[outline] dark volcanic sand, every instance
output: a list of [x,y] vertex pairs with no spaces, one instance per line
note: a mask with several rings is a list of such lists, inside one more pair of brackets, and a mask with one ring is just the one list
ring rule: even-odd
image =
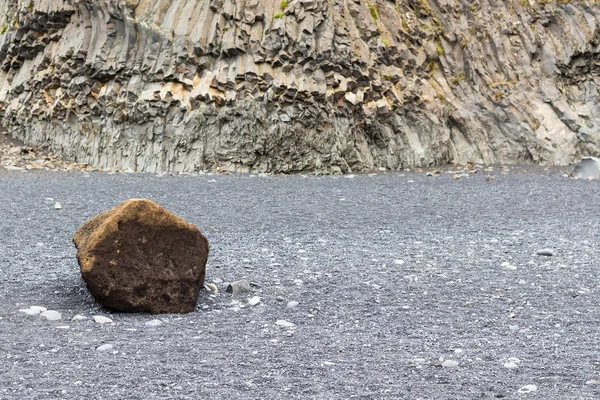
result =
[[[0,172],[0,399],[347,399],[492,399],[497,398],[600,399],[600,382],[599,227],[599,182],[567,180],[556,170],[526,167],[502,176],[497,168],[494,182],[485,182],[485,172],[455,182],[448,173],[436,178],[416,173],[347,177],[164,176],[137,174],[34,172]],[[194,314],[157,316],[111,313],[96,306],[80,279],[71,238],[77,227],[94,215],[132,197],[148,197],[198,226],[211,242],[206,281],[247,279],[260,285],[247,294],[231,296],[220,283],[220,292],[213,299],[203,289]],[[62,313],[62,320],[53,322],[18,311],[36,304]],[[241,308],[231,300],[246,302],[251,296],[261,296],[260,305]],[[115,324],[99,325],[90,318],[94,315],[108,315]],[[522,360],[515,371],[503,366],[509,356]],[[554,257],[536,256],[537,249],[554,248]],[[516,390],[532,383],[538,391],[520,395]],[[144,323],[157,317],[164,325],[150,328]],[[275,325],[277,319],[295,323],[292,329]],[[441,367],[443,360],[458,360],[456,368]],[[101,344],[113,344],[114,351],[96,352]],[[70,321],[77,313],[89,317],[83,321]],[[300,302],[296,308],[285,308],[290,300]],[[62,210],[54,210],[55,200],[62,204]]]

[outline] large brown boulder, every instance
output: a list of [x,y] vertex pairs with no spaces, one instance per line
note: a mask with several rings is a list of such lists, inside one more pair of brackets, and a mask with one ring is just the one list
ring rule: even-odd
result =
[[73,237],[82,276],[90,292],[101,305],[114,310],[126,312],[174,313],[190,312],[194,310],[199,290],[203,285],[209,248],[208,242],[196,226],[186,222],[148,199],[130,199],[95,217],[81,226]]

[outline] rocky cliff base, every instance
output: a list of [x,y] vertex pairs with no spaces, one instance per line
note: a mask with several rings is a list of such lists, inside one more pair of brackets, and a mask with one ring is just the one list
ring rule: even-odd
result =
[[54,0],[0,1],[0,119],[13,136],[29,144],[40,145],[69,160],[104,168],[188,172],[212,169],[265,172],[347,172],[434,165],[449,162],[570,164],[581,156],[600,154],[599,84],[600,44],[600,7],[593,1],[481,0],[469,3],[456,0],[408,0],[404,1],[312,0],[219,0],[173,1],[125,0],[64,1]]

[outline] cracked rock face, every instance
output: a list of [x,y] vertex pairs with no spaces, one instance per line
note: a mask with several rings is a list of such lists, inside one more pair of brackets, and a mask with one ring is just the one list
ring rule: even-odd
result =
[[209,169],[264,172],[345,172],[432,165],[449,162],[569,164],[583,156],[600,154],[599,64],[600,54],[600,8],[595,1],[481,0],[473,2],[454,0],[329,0],[197,0],[193,1],[105,0],[0,0],[0,119],[13,136],[30,145],[42,146],[68,160],[103,168],[190,172]]
[[143,199],[131,199],[95,217],[80,227],[75,234],[73,240],[77,249],[77,257],[83,278],[90,292],[99,303],[113,310],[126,312],[179,313],[194,311],[200,287],[203,285],[209,248],[208,242],[195,225],[190,224],[149,200]]

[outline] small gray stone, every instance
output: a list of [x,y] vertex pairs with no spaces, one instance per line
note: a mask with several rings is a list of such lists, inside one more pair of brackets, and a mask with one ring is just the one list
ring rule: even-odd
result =
[[41,313],[40,315],[45,318],[49,321],[56,321],[61,319],[62,317],[60,313],[56,311],[50,310],[49,310]]
[[519,389],[518,390],[519,393],[529,393],[535,391],[537,391],[537,386],[533,384],[529,384],[531,385],[526,385],[522,387]]
[[276,325],[283,327],[287,327],[290,328],[295,327],[295,324],[287,321],[285,320],[277,320],[276,323]]
[[442,363],[442,367],[447,368],[454,368],[458,366],[459,364],[457,361],[453,360],[446,360]]
[[544,256],[553,256],[554,254],[554,250],[552,249],[547,248],[545,249],[541,249],[537,251],[537,255]]
[[96,351],[102,352],[105,351],[109,351],[113,349],[113,345],[111,344],[104,344],[96,348]]
[[227,292],[232,293],[241,293],[250,291],[251,289],[250,283],[246,280],[241,280],[229,284],[227,288]]
[[519,365],[513,362],[507,362],[502,366],[507,369],[517,369]]
[[216,284],[212,283],[208,283],[210,284],[205,284],[204,287],[207,291],[215,293],[218,292],[218,288]]
[[40,311],[38,310],[33,309],[29,308],[30,309],[19,309],[19,311],[31,316],[32,315],[36,315],[40,314]]
[[283,302],[285,300],[283,296],[278,296],[274,299],[279,302]]
[[101,324],[110,323],[114,322],[110,318],[102,316],[94,316],[93,318],[95,322]]
[[584,157],[574,166],[572,174],[573,177],[579,179],[600,179],[600,159],[595,157]]
[[248,300],[248,304],[251,306],[254,306],[260,303],[261,302],[261,298],[258,296],[254,296]]

